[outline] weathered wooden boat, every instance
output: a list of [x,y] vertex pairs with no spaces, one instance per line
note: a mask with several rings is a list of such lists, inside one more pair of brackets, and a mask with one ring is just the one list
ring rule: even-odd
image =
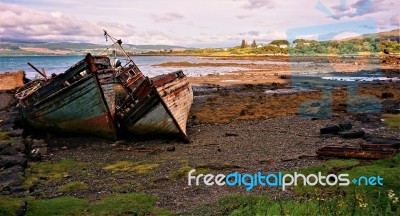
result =
[[132,64],[130,68],[121,72],[116,78],[130,95],[127,99],[116,112],[116,118],[119,122],[124,130],[130,134],[139,135],[161,135],[178,136],[182,137],[184,141],[189,141],[186,130],[186,125],[189,113],[193,100],[193,93],[186,76],[180,71],[158,76],[153,78],[144,77],[136,65]]
[[107,57],[98,56],[94,57],[87,53],[85,58],[63,73],[58,75],[47,81],[35,81],[26,85],[16,92],[16,96],[20,101],[21,112],[28,125],[36,129],[53,132],[91,134],[109,138],[116,138],[117,134],[116,125],[108,104],[107,100],[111,102],[110,107],[114,106],[111,101],[113,100],[111,92],[106,98],[101,85],[99,81],[98,72],[103,70],[103,74],[109,74],[104,71],[111,68],[110,61]]
[[122,104],[118,104],[115,113],[115,118],[117,122],[124,134],[135,135],[161,135],[178,136],[189,142],[186,130],[186,126],[189,113],[193,100],[193,92],[187,78],[182,71],[178,71],[164,75],[162,75],[152,78],[145,77],[135,63],[125,51],[121,45],[123,41],[114,38],[104,31],[104,36],[108,39],[112,40],[114,45],[118,46],[125,55],[127,60],[125,66],[116,69],[116,79],[123,87],[128,95],[125,99]]

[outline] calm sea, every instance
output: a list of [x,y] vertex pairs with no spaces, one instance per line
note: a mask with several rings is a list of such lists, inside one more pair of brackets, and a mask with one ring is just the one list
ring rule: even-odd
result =
[[[216,60],[200,58],[192,56],[137,56],[132,58],[145,75],[150,77],[182,69],[187,76],[201,76],[211,74],[217,74],[234,71],[245,70],[243,67],[186,67],[182,68],[168,67],[159,67],[153,66],[166,62],[189,62],[193,63],[214,62],[231,62],[231,60]],[[47,74],[55,73],[58,74],[63,72],[85,57],[83,56],[11,56],[13,57],[5,56],[0,56],[0,72],[11,72],[20,70],[24,70],[30,79],[38,75],[31,67],[27,65],[27,61],[31,63],[40,70],[44,68]],[[249,61],[233,61],[236,63],[249,63]],[[257,62],[260,63],[269,63],[267,62]]]

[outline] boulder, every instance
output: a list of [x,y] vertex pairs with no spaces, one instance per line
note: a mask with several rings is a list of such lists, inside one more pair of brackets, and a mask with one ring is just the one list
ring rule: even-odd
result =
[[42,139],[36,140],[38,139],[33,139],[32,149],[33,148],[45,147],[47,146],[46,142]]
[[337,125],[333,124],[329,124],[324,127],[320,129],[320,134],[336,134],[340,131],[340,127]]
[[339,136],[346,139],[350,139],[361,138],[365,135],[365,132],[362,130],[354,130],[350,131],[345,131],[339,132]]
[[4,148],[4,149],[0,151],[0,155],[10,155],[8,156],[18,155],[19,152],[14,148],[10,146],[11,147]]
[[382,102],[382,112],[385,113],[397,114],[400,113],[400,101],[394,100],[386,100]]
[[14,165],[16,166],[13,166],[0,172],[0,188],[9,188],[8,191],[10,191],[10,187],[15,187],[20,186],[22,185],[23,177],[23,167],[19,165]]
[[7,133],[9,137],[18,137],[22,136],[23,132],[23,129],[17,129],[19,130],[14,130],[10,131]]
[[342,121],[344,122],[340,122],[338,125],[341,130],[341,131],[348,130],[352,129],[352,125],[353,126],[351,122],[352,121]]
[[381,98],[384,99],[389,98],[393,98],[394,96],[394,94],[389,92],[384,92],[381,94]]
[[167,147],[167,151],[168,151],[170,152],[175,151],[175,146],[173,145],[171,145]]
[[27,163],[27,159],[22,154],[18,154],[16,155],[11,155],[13,156],[7,155],[1,155],[0,158],[0,169],[3,168],[8,168],[17,165],[21,166],[26,167]]
[[11,140],[3,140],[1,141],[0,142],[0,151],[1,151],[6,148],[11,147]]

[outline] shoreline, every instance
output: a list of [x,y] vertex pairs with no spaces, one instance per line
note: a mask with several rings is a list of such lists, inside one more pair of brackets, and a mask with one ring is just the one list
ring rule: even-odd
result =
[[[389,126],[395,117],[391,112],[400,100],[400,83],[395,81],[377,81],[357,83],[357,95],[349,97],[349,92],[345,85],[331,85],[331,101],[332,115],[328,118],[310,118],[326,108],[323,102],[322,88],[316,80],[308,81],[313,88],[308,91],[297,91],[293,87],[292,73],[312,70],[321,73],[331,70],[344,71],[340,76],[360,72],[361,68],[383,68],[382,75],[400,77],[399,64],[381,63],[374,65],[356,65],[352,62],[333,64],[332,69],[326,70],[326,63],[314,63],[310,65],[300,65],[294,69],[286,65],[262,65],[259,69],[196,77],[188,77],[194,92],[194,102],[190,111],[187,129],[191,144],[183,144],[177,140],[155,138],[149,139],[133,138],[129,140],[112,141],[88,136],[66,136],[49,134],[26,137],[18,137],[18,143],[38,143],[45,146],[46,152],[40,161],[31,162],[22,182],[29,187],[24,188],[20,195],[33,197],[37,200],[48,200],[70,196],[93,202],[99,201],[113,194],[139,193],[153,196],[157,199],[156,206],[170,210],[178,214],[192,212],[196,209],[214,203],[231,194],[250,196],[269,194],[272,200],[301,200],[310,197],[298,193],[293,189],[284,192],[278,188],[266,187],[255,187],[250,193],[242,187],[188,187],[187,182],[187,172],[192,169],[214,174],[227,174],[232,172],[255,173],[261,170],[265,172],[289,172],[307,169],[327,163],[327,158],[317,156],[316,151],[324,146],[358,146],[369,143],[366,139],[345,139],[335,135],[324,136],[320,134],[320,127],[344,121],[351,121],[355,130],[361,129],[373,137],[400,137],[400,126]],[[8,117],[14,115],[18,116],[12,91],[0,92],[7,104],[1,112],[0,127],[13,129],[13,125],[1,123],[9,122]],[[347,109],[350,101],[368,107],[364,97],[372,97],[382,105],[382,111],[378,113],[349,113]],[[61,191],[72,182],[77,182],[86,189]],[[50,170],[51,174],[41,173],[42,169]],[[61,177],[49,179],[46,175]],[[362,165],[366,160],[359,160]]]

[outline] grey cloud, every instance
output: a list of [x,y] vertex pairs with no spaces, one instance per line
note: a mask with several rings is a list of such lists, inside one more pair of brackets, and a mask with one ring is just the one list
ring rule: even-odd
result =
[[178,13],[174,13],[170,12],[172,13],[158,14],[152,15],[152,18],[157,22],[167,22],[180,20],[184,19],[184,16]]
[[367,25],[360,25],[360,27],[367,29],[375,29],[376,27],[375,26]]
[[352,18],[353,17],[362,16],[367,14],[371,14],[379,12],[385,10],[384,6],[384,2],[379,0],[359,0],[354,3],[350,5],[348,4],[342,9],[342,5],[336,5],[331,8],[333,10],[333,14],[335,15],[334,19],[339,19],[343,17],[348,17]]
[[261,32],[255,31],[249,31],[248,34],[254,36],[258,36],[260,33]]
[[400,27],[400,14],[399,14],[392,16],[390,19],[390,25],[396,26]]
[[238,19],[245,19],[251,17],[251,15],[247,14],[243,14],[241,15],[234,16]]
[[273,5],[273,1],[269,0],[247,0],[247,4],[244,5],[243,8],[253,10],[253,9],[268,8],[273,8],[274,4]]
[[[28,8],[20,7],[8,4],[0,3],[0,21],[0,37],[5,38],[18,40],[49,41],[92,41],[96,38],[102,38],[102,29],[105,28],[111,32],[120,35],[124,35],[133,34],[134,27],[129,25],[124,26],[114,23],[92,23],[81,20],[75,17],[57,12],[40,11],[34,10]],[[121,29],[125,29],[124,33]]]

